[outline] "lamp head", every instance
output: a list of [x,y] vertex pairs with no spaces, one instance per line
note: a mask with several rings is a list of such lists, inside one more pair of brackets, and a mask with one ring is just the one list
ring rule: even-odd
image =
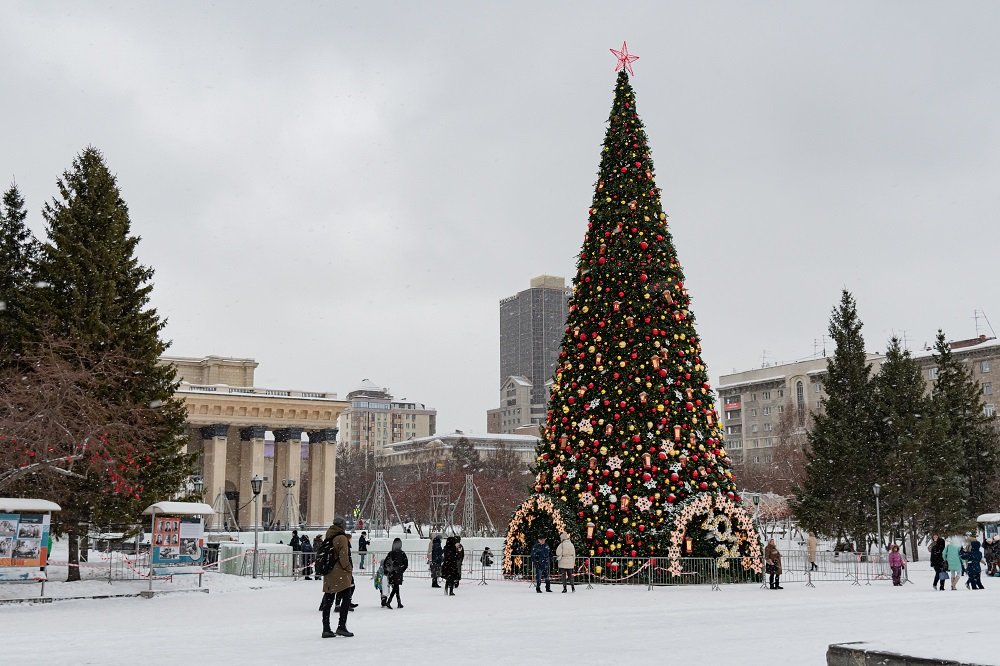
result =
[[255,497],[260,494],[262,489],[263,479],[259,475],[255,475],[250,481],[251,487],[252,492]]

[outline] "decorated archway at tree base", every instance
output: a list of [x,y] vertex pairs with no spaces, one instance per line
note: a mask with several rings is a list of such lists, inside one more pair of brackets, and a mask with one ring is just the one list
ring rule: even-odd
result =
[[[739,558],[743,567],[759,574],[763,571],[763,558],[759,540],[750,515],[736,502],[721,494],[703,493],[683,504],[675,514],[673,528],[669,535],[668,550],[668,571],[677,577],[682,573],[681,558],[689,532],[698,531],[697,538],[692,538],[698,549],[694,554],[715,557],[717,567],[727,569],[733,559]],[[709,552],[700,552],[707,548]]]
[[564,532],[569,533],[576,546],[580,535],[576,524],[566,506],[560,502],[542,494],[536,494],[531,496],[516,509],[510,521],[505,538],[503,568],[505,575],[512,576],[523,570],[525,563],[530,561],[530,553],[539,536],[544,536],[553,551],[559,542],[559,535]]

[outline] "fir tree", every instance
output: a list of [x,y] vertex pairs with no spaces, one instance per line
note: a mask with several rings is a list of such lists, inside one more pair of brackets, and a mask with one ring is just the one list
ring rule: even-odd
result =
[[[674,527],[673,516],[679,507],[703,493],[712,493],[735,498],[736,487],[723,444],[684,276],[663,211],[644,127],[637,113],[634,91],[624,70],[619,73],[586,234],[580,251],[565,333],[552,385],[546,423],[537,453],[535,490],[552,498],[581,530],[589,520],[594,523],[595,540],[585,543],[591,554],[642,556],[666,550],[665,537]],[[584,542],[582,533],[573,535],[579,544]]]
[[37,252],[38,245],[25,223],[27,215],[22,197],[16,185],[12,184],[4,194],[0,208],[0,367],[12,363],[23,351],[22,342],[25,336],[25,302],[32,287],[32,271]]
[[935,360],[937,375],[931,395],[939,435],[944,446],[940,465],[959,469],[963,482],[965,527],[981,513],[995,510],[997,505],[996,479],[1000,469],[1000,443],[996,429],[996,416],[986,416],[981,387],[974,379],[970,370],[955,358],[943,332],[939,330],[935,345]]
[[35,333],[69,340],[97,354],[104,352],[117,354],[128,370],[127,378],[104,386],[102,399],[148,418],[145,438],[131,443],[142,463],[128,484],[128,494],[107,487],[101,478],[82,481],[59,515],[61,524],[75,530],[76,521],[95,520],[104,523],[131,522],[148,503],[173,497],[190,471],[191,458],[181,451],[186,435],[184,405],[173,397],[175,381],[173,368],[157,362],[168,346],[160,337],[164,322],[149,304],[153,270],[140,264],[135,254],[139,238],[132,234],[129,213],[114,176],[108,171],[101,152],[89,146],[76,157],[71,168],[58,182],[59,196],[43,208],[49,239],[42,247],[35,277],[48,286],[37,290],[31,306]]
[[878,375],[874,379],[874,405],[879,443],[885,454],[884,476],[880,480],[883,523],[886,527],[901,526],[910,536],[910,558],[917,560],[919,553],[917,546],[918,536],[925,531],[933,516],[927,510],[928,502],[943,496],[953,495],[960,490],[950,469],[939,469],[935,462],[938,453],[936,442],[932,436],[933,426],[930,401],[925,394],[925,386],[919,365],[902,346],[898,338],[892,337]]
[[877,444],[877,431],[873,416],[873,389],[855,299],[844,289],[839,305],[832,314],[828,332],[836,345],[835,353],[828,361],[821,412],[815,415],[810,433],[806,480],[794,503],[797,516],[804,527],[814,532],[853,538],[856,548],[864,548],[869,533],[874,532],[876,518],[872,488],[874,483],[884,478],[884,453]]

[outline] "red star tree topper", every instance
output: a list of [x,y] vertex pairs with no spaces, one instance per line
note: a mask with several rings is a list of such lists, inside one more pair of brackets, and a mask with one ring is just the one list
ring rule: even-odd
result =
[[621,50],[610,49],[611,52],[618,60],[615,70],[617,72],[624,68],[628,71],[631,76],[635,76],[631,63],[639,59],[639,57],[628,52],[627,43],[623,41],[623,44]]

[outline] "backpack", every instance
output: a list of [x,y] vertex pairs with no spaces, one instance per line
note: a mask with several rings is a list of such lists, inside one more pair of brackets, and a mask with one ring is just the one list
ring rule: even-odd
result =
[[324,539],[317,550],[315,556],[314,568],[316,576],[324,576],[332,570],[334,563],[334,555],[332,539]]

